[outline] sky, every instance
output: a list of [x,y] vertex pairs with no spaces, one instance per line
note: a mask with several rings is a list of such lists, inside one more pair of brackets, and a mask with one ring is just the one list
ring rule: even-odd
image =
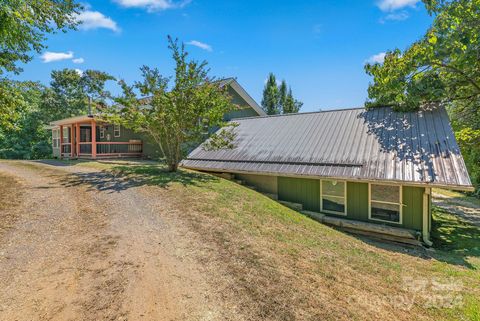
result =
[[[167,34],[184,42],[191,58],[208,61],[211,75],[219,78],[236,77],[239,82],[256,101],[260,103],[265,80],[270,72],[274,73],[278,80],[285,79],[292,89],[295,97],[304,103],[303,112],[363,106],[367,96],[368,85],[371,80],[362,67],[368,61],[382,62],[385,51],[397,48],[404,49],[424,34],[432,20],[419,0],[332,0],[328,1],[310,0],[264,0],[260,1],[234,0],[92,0],[84,5],[84,11],[76,18],[83,22],[78,30],[50,35],[45,44],[49,47],[39,54],[35,54],[32,61],[23,66],[24,72],[15,78],[23,80],[36,80],[49,84],[51,70],[70,68],[81,70],[94,69],[105,71],[130,83],[140,78],[139,66],[146,65],[159,68],[163,75],[172,75],[173,65],[170,52],[167,47]],[[109,88],[113,93],[118,92],[118,86],[110,83]]]

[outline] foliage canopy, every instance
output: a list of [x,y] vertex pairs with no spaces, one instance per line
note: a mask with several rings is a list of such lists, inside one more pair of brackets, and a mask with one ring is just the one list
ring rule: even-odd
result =
[[[113,107],[110,115],[107,119],[139,132],[147,133],[156,143],[164,156],[170,171],[176,171],[180,161],[192,148],[204,140],[209,134],[212,128],[217,128],[224,125],[223,117],[225,113],[236,108],[232,103],[226,88],[220,87],[218,82],[208,76],[209,70],[205,61],[190,60],[183,44],[179,44],[178,40],[168,37],[169,46],[175,63],[174,77],[164,77],[158,69],[145,66],[141,67],[142,79],[129,86],[124,80],[120,81],[123,91],[123,95],[115,99],[118,105]],[[232,138],[231,133],[227,134],[228,128],[210,138],[212,148],[231,147],[225,139]],[[144,97],[149,97],[145,100],[137,97],[137,91]]]
[[365,71],[374,78],[368,89],[369,98],[366,103],[366,107],[391,106],[400,110],[416,110],[422,106],[434,104],[447,106],[455,132],[474,183],[477,187],[477,193],[480,186],[480,28],[480,0],[424,0],[427,9],[434,17],[434,21],[423,37],[404,50],[395,49],[387,52],[384,63],[366,64]]

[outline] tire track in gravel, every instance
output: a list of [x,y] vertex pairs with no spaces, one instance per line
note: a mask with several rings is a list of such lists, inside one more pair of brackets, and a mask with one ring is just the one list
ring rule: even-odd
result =
[[185,231],[174,221],[164,222],[159,214],[168,206],[162,206],[162,200],[147,198],[134,187],[122,190],[102,189],[105,184],[115,184],[116,178],[92,169],[55,168],[48,165],[29,162],[5,162],[1,161],[0,170],[19,179],[24,187],[23,202],[14,210],[19,211],[17,223],[6,234],[0,246],[0,320],[217,320],[221,320],[221,311],[215,295],[215,290],[210,288],[192,254],[187,240],[182,241]]

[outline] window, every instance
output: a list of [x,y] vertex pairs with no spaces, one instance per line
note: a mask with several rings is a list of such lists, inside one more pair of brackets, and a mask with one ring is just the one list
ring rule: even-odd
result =
[[52,148],[59,148],[60,144],[60,140],[59,129],[55,129],[53,130],[52,131]]
[[401,186],[374,184],[370,184],[370,196],[369,219],[386,222],[401,224],[402,222],[402,215],[401,192]]
[[105,136],[105,127],[101,126],[103,127],[100,127],[100,136],[99,134],[100,138],[104,138]]
[[346,182],[333,180],[321,180],[321,211],[329,213],[342,215],[346,215]]
[[70,129],[69,127],[63,127],[63,143],[69,143],[70,141],[69,133]]
[[121,133],[120,135],[120,125],[116,124],[114,124],[114,137],[120,137]]

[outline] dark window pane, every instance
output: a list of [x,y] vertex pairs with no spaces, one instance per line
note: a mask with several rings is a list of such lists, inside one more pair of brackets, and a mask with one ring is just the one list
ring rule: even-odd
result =
[[375,202],[371,201],[371,218],[376,219],[393,222],[399,223],[400,221],[400,216],[399,205],[388,204]]
[[323,201],[322,207],[323,205],[323,210],[327,211],[338,212],[340,213],[338,214],[344,214],[345,210],[345,201],[343,198],[333,197],[323,196]]

